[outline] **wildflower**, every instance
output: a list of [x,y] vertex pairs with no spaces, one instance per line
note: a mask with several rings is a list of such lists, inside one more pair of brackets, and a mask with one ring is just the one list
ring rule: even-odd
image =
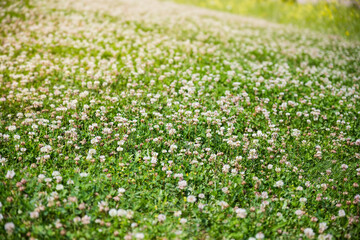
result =
[[88,154],[88,155],[92,155],[96,154],[96,150],[94,149],[89,149]]
[[175,211],[174,214],[175,217],[177,217],[181,216],[182,212],[180,211]]
[[230,168],[230,166],[226,164],[226,165],[223,166],[222,171],[224,173],[228,173]]
[[5,177],[5,178],[10,179],[12,179],[15,175],[15,171],[14,170],[11,170],[7,171],[7,173]]
[[192,203],[196,202],[196,197],[192,195],[191,195],[187,197],[187,201],[190,203]]
[[223,189],[222,187],[222,192],[223,192],[227,194],[229,193],[228,187],[224,187]]
[[228,203],[224,201],[221,201],[217,204],[220,205],[222,209],[224,209],[230,206],[229,205]]
[[127,215],[127,211],[123,209],[120,209],[117,211],[117,215],[120,216],[126,216]]
[[185,224],[187,221],[187,219],[183,218],[181,218],[180,221],[181,224]]
[[146,236],[142,233],[135,233],[134,237],[137,239],[144,239],[145,237]]
[[247,211],[246,210],[242,208],[239,208],[235,210],[235,211],[237,215],[237,217],[241,218],[245,218],[247,215]]
[[12,125],[8,127],[8,130],[12,132],[16,130],[16,126]]
[[119,215],[118,214],[117,210],[115,209],[110,209],[109,211],[109,215],[112,217]]
[[257,239],[264,239],[265,237],[265,235],[261,232],[260,232],[256,234],[255,237]]
[[338,215],[340,217],[345,217],[346,214],[344,210],[339,210]]
[[35,219],[39,217],[39,212],[35,211],[29,213],[30,217],[30,218]]
[[61,184],[57,184],[56,186],[56,190],[58,190],[59,191],[64,189],[64,186]]
[[158,217],[158,221],[160,222],[164,222],[166,220],[166,216],[163,214],[159,214]]
[[40,152],[46,153],[50,153],[52,149],[53,148],[49,145],[47,145],[45,146],[40,148]]
[[306,236],[307,237],[310,239],[312,239],[315,235],[314,231],[312,231],[314,230],[310,228],[306,228],[305,230],[304,228],[304,233]]
[[319,224],[319,233],[323,233],[328,227],[326,222],[323,222]]
[[280,188],[284,185],[284,183],[281,179],[280,181],[277,181],[274,186]]
[[86,215],[82,217],[81,221],[83,225],[85,225],[90,224],[91,218],[92,217],[90,217]]
[[134,212],[131,210],[127,210],[126,213],[126,218],[131,219],[133,218]]
[[4,228],[8,235],[12,234],[15,228],[15,226],[13,222],[9,222],[5,224],[4,227]]
[[179,180],[178,185],[179,189],[183,189],[187,186],[187,182],[184,180],[180,181]]
[[296,209],[295,214],[300,217],[301,216],[305,213],[301,210],[297,210]]
[[38,179],[39,182],[41,182],[47,177],[43,174],[39,174]]

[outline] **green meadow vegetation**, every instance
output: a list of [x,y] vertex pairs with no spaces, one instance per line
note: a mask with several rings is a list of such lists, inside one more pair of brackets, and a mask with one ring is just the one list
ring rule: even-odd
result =
[[231,13],[262,18],[275,22],[291,25],[301,28],[307,28],[326,33],[339,35],[349,39],[360,40],[360,2],[347,6],[338,3],[338,1],[320,0],[315,5],[309,1],[307,3],[299,4],[294,0],[173,0],[176,2],[195,5],[202,7],[229,12]]
[[[42,0],[14,1],[0,1],[0,239],[226,239],[360,239],[359,213],[360,195],[360,103],[360,43],[350,37],[356,35],[355,26],[340,30],[335,35],[207,9],[165,1],[145,0]],[[220,10],[234,1],[213,1]],[[192,3],[211,7],[207,1],[192,1]]]

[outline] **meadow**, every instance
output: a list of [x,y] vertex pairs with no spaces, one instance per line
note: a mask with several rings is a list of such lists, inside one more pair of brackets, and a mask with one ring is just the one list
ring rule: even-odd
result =
[[302,4],[297,4],[297,0],[173,0],[176,2],[184,4],[194,5],[227,12],[266,19],[270,21],[289,25],[300,28],[307,28],[328,34],[340,35],[345,38],[350,39],[360,40],[360,0],[353,0],[354,4],[349,6],[338,3],[342,0],[318,0],[314,5],[311,0],[301,0]]
[[360,58],[360,42],[345,36],[320,32],[193,6],[153,0],[60,0],[35,0],[23,1],[7,0],[0,3],[0,239],[250,239],[360,239],[359,213],[360,195],[360,106],[359,102]]

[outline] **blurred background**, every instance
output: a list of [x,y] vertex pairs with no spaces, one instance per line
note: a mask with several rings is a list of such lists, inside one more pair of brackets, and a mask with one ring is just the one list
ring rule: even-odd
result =
[[274,22],[293,25],[302,28],[307,28],[325,33],[339,35],[352,40],[360,40],[360,0],[172,0],[179,3],[189,4],[238,14],[266,19]]

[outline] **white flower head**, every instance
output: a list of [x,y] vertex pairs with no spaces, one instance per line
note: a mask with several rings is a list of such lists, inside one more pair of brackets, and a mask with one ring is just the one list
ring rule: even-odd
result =
[[5,224],[4,227],[5,230],[9,235],[12,234],[15,228],[15,224],[13,222],[9,222]]
[[5,177],[8,179],[12,179],[15,175],[15,171],[13,170],[8,170],[8,171]]

